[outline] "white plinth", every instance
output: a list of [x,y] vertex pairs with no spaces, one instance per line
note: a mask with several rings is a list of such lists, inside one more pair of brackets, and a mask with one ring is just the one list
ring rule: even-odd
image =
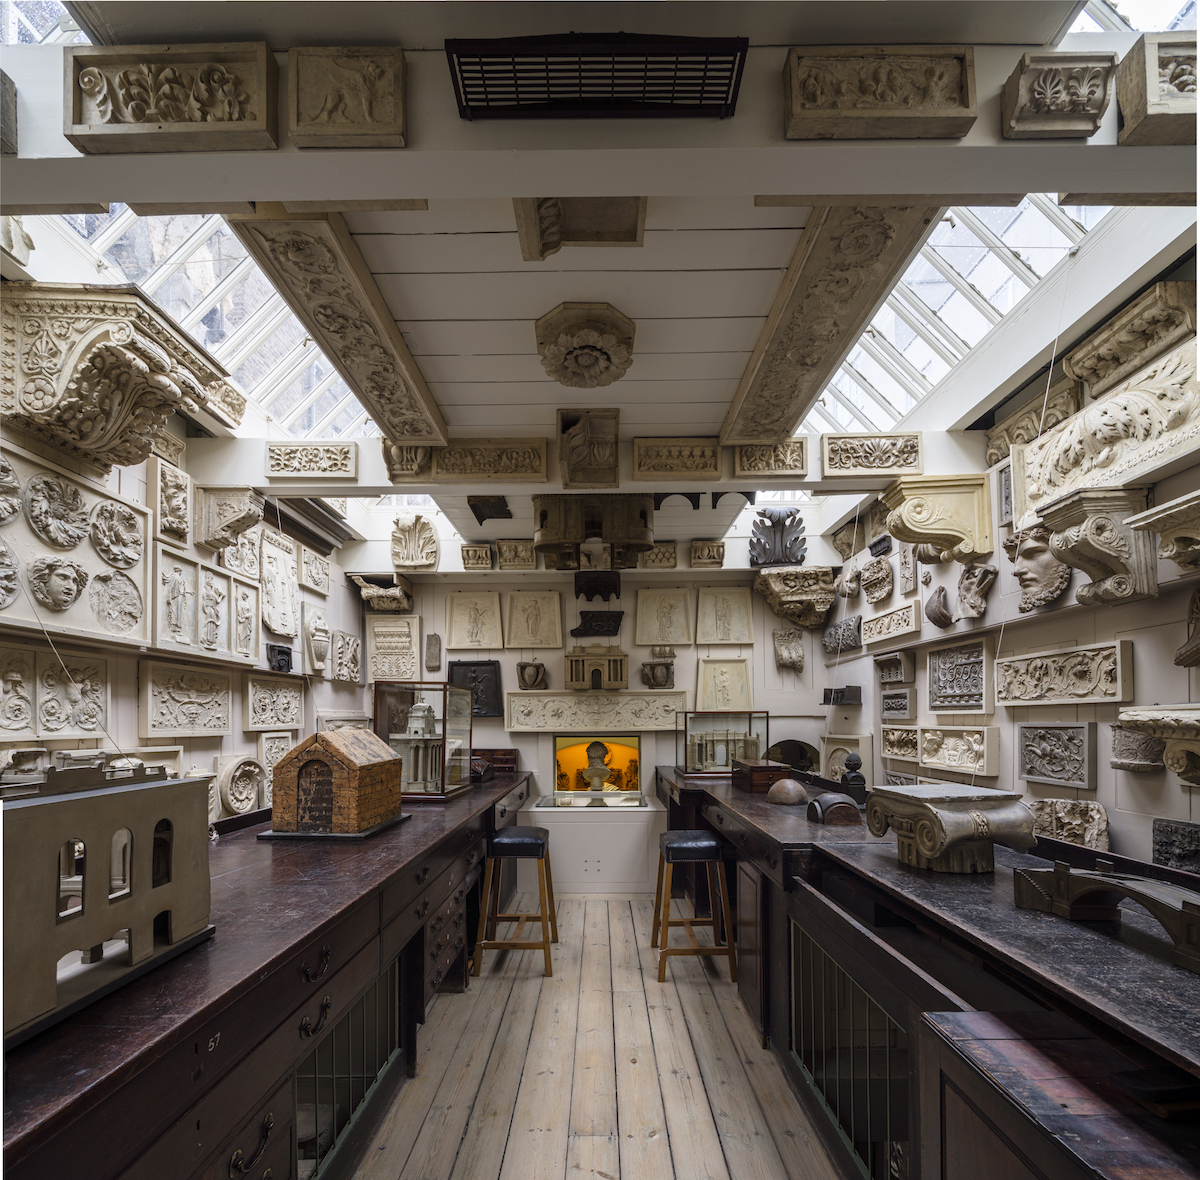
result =
[[[549,831],[549,851],[556,894],[577,893],[611,894],[654,893],[657,868],[658,837],[667,827],[667,809],[656,799],[648,796],[646,808],[556,808],[534,809],[532,800],[519,812],[518,825],[544,827]],[[537,878],[535,860],[521,858],[518,862],[518,891],[537,895]]]

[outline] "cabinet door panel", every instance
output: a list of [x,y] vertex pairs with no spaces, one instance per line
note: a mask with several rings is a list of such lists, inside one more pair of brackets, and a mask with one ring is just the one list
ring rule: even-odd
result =
[[765,1002],[765,932],[763,897],[764,880],[761,874],[749,864],[739,861],[737,867],[736,913],[736,932],[739,991],[750,1014],[760,1029],[764,1028]]

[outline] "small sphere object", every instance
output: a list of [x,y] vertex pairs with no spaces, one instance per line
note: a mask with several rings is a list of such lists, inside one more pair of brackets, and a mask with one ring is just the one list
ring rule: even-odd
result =
[[787,805],[800,805],[806,803],[808,798],[807,793],[803,785],[793,779],[786,778],[778,780],[772,784],[767,793],[767,802],[772,804]]

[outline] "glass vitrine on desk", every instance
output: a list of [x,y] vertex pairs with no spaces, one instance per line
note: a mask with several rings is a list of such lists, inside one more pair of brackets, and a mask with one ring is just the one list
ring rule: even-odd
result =
[[470,766],[472,721],[472,695],[470,690],[441,682],[376,681],[374,685],[374,731],[402,757],[402,793],[405,798],[437,801],[455,797],[471,788]]
[[689,711],[676,713],[676,768],[687,775],[727,775],[731,773],[733,760],[762,759],[768,746],[768,712]]
[[532,806],[534,810],[562,808],[603,808],[614,809],[625,808],[632,809],[648,807],[646,797],[640,793],[633,793],[622,791],[607,791],[601,792],[577,791],[575,792],[556,792],[552,795],[543,796],[536,800]]

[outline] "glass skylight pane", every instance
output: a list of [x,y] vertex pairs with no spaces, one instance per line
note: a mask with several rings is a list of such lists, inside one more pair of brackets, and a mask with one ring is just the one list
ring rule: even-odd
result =
[[329,425],[322,433],[334,438],[342,436],[356,424],[362,417],[364,412],[362,406],[353,395],[349,395],[346,404]]
[[925,259],[918,257],[903,277],[903,284],[928,307],[957,335],[972,347],[979,342],[991,327],[990,322],[945,278]]
[[251,315],[276,294],[275,289],[256,266],[247,277],[230,291],[202,320],[206,333],[206,347],[216,348]]
[[[289,432],[295,436],[307,434],[313,431],[317,424],[327,417],[350,392],[340,383],[335,383],[328,388],[292,422],[288,426]],[[271,409],[273,416],[280,420],[288,415],[279,408],[277,402],[272,404]],[[303,401],[302,397],[295,401]]]
[[303,327],[292,315],[232,374],[244,389],[251,390],[267,377],[282,358],[303,339],[306,333]]
[[205,218],[199,214],[183,214],[174,216],[139,218],[105,254],[106,258],[120,267],[131,282],[141,283],[193,233]]
[[[903,414],[915,404],[914,400],[900,384],[862,348],[856,345],[846,360],[885,398],[896,408],[898,414]],[[836,380],[841,381],[845,370],[839,370]],[[851,381],[856,391],[858,386]]]
[[108,213],[66,214],[61,215],[62,219],[80,236],[86,240],[90,241],[116,218],[125,211],[126,205],[118,203],[112,203]]
[[973,210],[976,216],[997,234],[1013,252],[1041,277],[1045,275],[1068,251],[1072,244],[1057,226],[1053,225],[1036,207],[1025,201],[1016,211],[994,208],[984,208]]
[[[315,360],[306,368],[282,391],[267,404],[267,408],[273,417],[282,421],[301,405],[334,370],[332,366],[324,354],[319,354]],[[339,378],[330,389],[335,391],[340,389],[341,393],[349,392],[344,383]],[[326,410],[332,407],[327,405]]]
[[910,364],[925,376],[932,384],[936,384],[949,370],[949,365],[937,355],[914,329],[885,304],[871,321],[871,328],[896,348]]
[[220,282],[245,256],[245,251],[240,242],[222,224],[199,249],[175,269],[155,293],[155,301],[176,319],[180,319]]

